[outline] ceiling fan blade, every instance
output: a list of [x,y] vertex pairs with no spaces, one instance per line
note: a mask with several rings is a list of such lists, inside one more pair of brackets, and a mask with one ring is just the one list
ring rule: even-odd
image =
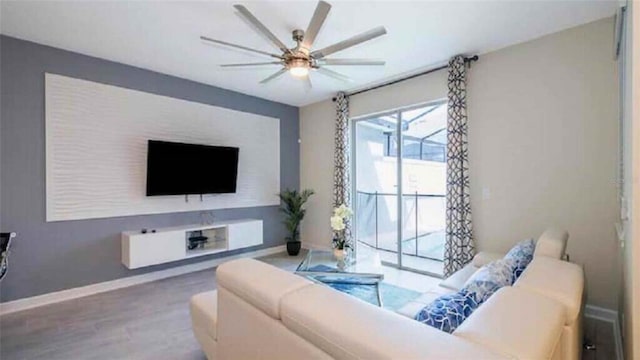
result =
[[200,36],[201,40],[230,47],[241,49],[243,50],[261,54],[276,58],[281,59],[281,56],[263,51],[250,48],[240,45],[238,45],[219,40],[214,39],[204,36]]
[[338,66],[349,66],[353,65],[355,66],[359,65],[370,66],[378,66],[385,65],[385,61],[380,60],[366,59],[330,59],[324,58],[326,59],[321,59],[317,62],[321,65]]
[[268,77],[261,81],[260,82],[261,84],[265,84],[279,77],[288,71],[286,70],[288,69],[284,68],[282,69]]
[[281,65],[284,63],[280,62],[262,62],[258,63],[248,63],[228,64],[223,64],[219,66],[221,67],[245,67],[256,66],[275,65]]
[[245,7],[238,4],[234,6],[245,19],[255,26],[258,31],[265,36],[282,51],[286,53],[290,51],[285,44],[281,41],[264,25]]
[[386,29],[381,26],[368,31],[345,40],[329,46],[319,50],[313,51],[310,55],[316,59],[320,59],[331,54],[362,43],[383,35],[386,34]]
[[329,77],[342,81],[346,82],[350,82],[353,80],[347,76],[331,70],[321,67],[320,67],[316,69],[317,71],[318,72]]
[[309,91],[312,89],[312,84],[310,79],[310,75],[308,73],[307,76],[303,79],[304,85],[306,90]]
[[304,38],[302,43],[302,47],[310,51],[312,45],[314,42],[331,8],[330,4],[324,1],[319,1],[305,33]]

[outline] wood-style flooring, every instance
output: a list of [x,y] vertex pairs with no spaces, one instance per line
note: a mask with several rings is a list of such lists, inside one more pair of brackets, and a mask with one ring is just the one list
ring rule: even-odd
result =
[[[216,288],[215,268],[140,285],[6,315],[0,317],[0,360],[27,359],[67,360],[74,359],[148,359],[205,360],[204,356],[192,333],[188,307],[189,298],[194,294]],[[598,346],[596,351],[584,351],[583,360],[615,359],[615,350],[611,323],[588,319],[585,322],[585,335]],[[425,291],[435,286],[440,280],[422,275],[385,267],[385,281],[402,287]],[[302,254],[297,257],[290,257],[285,254],[277,254],[260,259],[276,266],[293,271],[302,259]]]

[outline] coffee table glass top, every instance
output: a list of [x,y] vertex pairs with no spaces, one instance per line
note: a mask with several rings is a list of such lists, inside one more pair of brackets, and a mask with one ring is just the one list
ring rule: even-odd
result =
[[342,263],[334,256],[333,251],[323,250],[311,249],[296,270],[296,273],[307,276],[312,275],[334,276],[343,278],[347,277],[362,278],[369,278],[373,280],[380,281],[384,278],[381,261],[379,255],[373,252],[367,253],[359,253],[357,259],[347,260]]
[[359,253],[356,260],[348,260],[341,262],[334,256],[333,251],[311,249],[307,254],[305,258],[296,269],[296,273],[318,283],[324,284],[337,290],[351,295],[378,306],[382,306],[382,300],[379,285],[384,278],[380,256],[376,253]]

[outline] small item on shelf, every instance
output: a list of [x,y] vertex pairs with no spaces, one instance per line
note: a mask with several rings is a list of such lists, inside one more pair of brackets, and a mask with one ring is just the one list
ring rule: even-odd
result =
[[208,241],[208,237],[207,236],[203,236],[202,231],[193,231],[188,239],[188,244],[187,246],[188,250],[193,250],[197,248],[203,249]]
[[145,228],[141,229],[141,233],[144,234],[148,233],[147,232],[147,230],[148,229]]

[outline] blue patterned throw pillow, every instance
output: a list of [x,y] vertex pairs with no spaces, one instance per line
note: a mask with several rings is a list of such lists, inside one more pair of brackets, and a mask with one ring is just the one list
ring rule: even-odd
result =
[[502,287],[495,282],[491,281],[473,281],[465,286],[461,291],[474,297],[475,302],[480,305],[489,299],[489,297]]
[[535,249],[535,243],[533,239],[528,239],[518,243],[505,255],[504,259],[512,263],[512,283],[514,283],[532,260]]
[[494,282],[488,281],[474,281],[466,286],[457,293],[442,295],[424,308],[415,316],[415,319],[425,324],[445,332],[451,333],[458,327],[484,302],[501,287]]
[[493,282],[499,286],[509,286],[513,284],[513,270],[514,264],[512,260],[506,259],[499,259],[484,266],[478,270],[469,278],[465,284],[465,286],[477,281]]
[[459,292],[450,294],[442,295],[424,308],[415,316],[415,319],[425,324],[446,332],[451,333],[465,321],[477,308],[506,283],[509,283],[511,278],[510,265],[505,261],[499,260],[483,267],[484,271],[478,271],[465,285]]
[[466,318],[478,307],[475,297],[471,294],[466,292],[461,291],[456,293],[448,294],[439,297],[420,311],[415,317],[416,320],[440,330],[451,334],[457,327],[461,325]]

